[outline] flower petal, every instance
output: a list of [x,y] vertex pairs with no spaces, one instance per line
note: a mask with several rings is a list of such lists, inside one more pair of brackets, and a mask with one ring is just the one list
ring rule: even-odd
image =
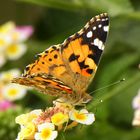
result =
[[6,83],[10,83],[13,78],[20,76],[21,72],[20,73],[19,69],[10,69],[12,70],[5,71],[0,73],[0,76],[1,82]]
[[53,131],[52,134],[49,139],[46,140],[53,140],[57,137],[58,133],[57,131]]
[[25,45],[23,44],[12,44],[10,45],[9,45],[5,52],[8,59],[11,60],[16,60],[20,58],[26,51],[27,49]]
[[29,123],[22,129],[21,130],[21,136],[25,139],[33,139],[36,131],[36,128],[34,124],[33,123]]
[[33,27],[31,26],[17,26],[16,28],[16,32],[20,33],[19,34],[19,41],[24,41],[30,37],[33,33]]
[[22,114],[18,116],[17,116],[15,120],[16,123],[22,125],[26,125],[28,121],[28,114]]
[[2,100],[1,102],[0,100],[0,111],[4,111],[8,109],[9,108],[13,107],[13,106],[12,102],[6,100]]
[[52,123],[58,126],[68,121],[68,119],[69,119],[67,114],[64,114],[61,112],[54,114],[51,118]]
[[41,109],[38,109],[31,111],[30,114],[34,114],[38,116],[42,113],[42,110]]
[[54,124],[50,123],[44,123],[40,125],[38,125],[38,129],[40,133],[44,128],[48,128],[52,130],[54,130],[55,129]]
[[87,113],[89,112],[85,109],[83,109],[79,111],[75,110],[72,110],[69,115],[71,120],[73,120],[79,123],[88,125],[92,124],[95,120],[95,117],[93,113]]
[[95,118],[94,114],[90,113],[91,114],[87,114],[87,118],[85,122],[83,122],[87,125],[91,125],[95,120]]
[[136,109],[134,113],[134,117],[132,123],[133,126],[140,126],[140,109]]
[[12,101],[20,99],[24,97],[26,93],[26,89],[22,86],[14,84],[9,84],[5,86],[4,86],[2,90],[2,93],[5,98],[6,99],[10,101]]
[[139,90],[138,95],[135,96],[132,102],[132,105],[134,109],[138,109],[139,108],[140,110],[140,92]]
[[78,112],[82,114],[83,112],[83,114],[87,114],[89,112],[85,109],[82,109]]
[[57,134],[58,136],[57,131],[53,131],[54,129],[54,125],[51,123],[44,123],[38,126],[39,133],[38,131],[35,135],[35,140],[54,140],[57,136]]
[[41,140],[41,137],[39,132],[35,133],[35,137],[34,135],[35,139],[36,140]]

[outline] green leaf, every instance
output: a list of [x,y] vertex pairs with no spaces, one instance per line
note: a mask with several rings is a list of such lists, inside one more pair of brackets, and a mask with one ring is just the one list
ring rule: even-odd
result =
[[62,1],[52,0],[16,0],[19,1],[28,2],[34,4],[40,5],[41,6],[45,6],[53,8],[61,9],[65,10],[69,10],[74,11],[72,10],[77,10],[78,9],[79,11],[82,6],[82,2],[77,0],[77,1],[72,0],[70,1],[60,0]]
[[55,0],[17,0],[19,1],[28,2],[30,3],[48,7],[60,9],[72,11],[82,10],[87,9],[91,11],[101,11],[108,12],[111,16],[115,16],[124,13],[122,14],[127,14],[133,12],[133,9],[131,3],[130,4],[129,0],[112,0],[113,1],[107,0],[88,0],[90,1],[84,0],[68,0],[70,1],[62,0],[61,1]]

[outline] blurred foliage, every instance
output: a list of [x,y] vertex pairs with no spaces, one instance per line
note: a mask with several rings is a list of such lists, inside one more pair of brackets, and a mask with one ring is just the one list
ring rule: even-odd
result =
[[4,112],[0,112],[0,126],[1,130],[0,131],[0,139],[7,140],[11,140],[15,139],[15,135],[16,136],[19,129],[18,128],[16,124],[15,126],[15,117],[23,113],[27,112],[27,108],[26,110],[20,107],[15,107],[13,111],[13,109],[9,109]]
[[[51,45],[60,43],[67,37],[77,31],[92,17],[103,12],[107,12],[110,17],[110,31],[106,45],[106,49],[95,77],[89,88],[89,92],[107,85],[125,77],[126,81],[115,86],[93,93],[93,101],[87,106],[91,111],[96,113],[96,122],[91,126],[84,127],[80,126],[68,132],[63,133],[58,139],[63,139],[64,136],[66,140],[72,139],[73,140],[79,139],[86,140],[94,139],[99,140],[140,140],[140,128],[133,128],[131,124],[133,116],[133,111],[131,105],[132,100],[140,87],[140,70],[137,68],[140,63],[140,45],[139,41],[140,27],[140,1],[136,0],[72,0],[32,0],[16,0],[14,2],[16,9],[20,11],[16,13],[17,17],[13,18],[19,23],[26,23],[26,14],[29,18],[28,23],[32,23],[35,28],[34,38],[27,42],[29,46],[27,54],[15,63],[7,63],[3,70],[17,67],[23,70],[25,66],[34,60],[34,55],[41,52]],[[44,108],[52,102],[52,97],[43,95],[35,91],[30,91],[28,95],[23,100],[18,103],[22,108],[26,108],[30,107],[31,109],[40,108]],[[12,121],[12,132],[9,124],[3,125],[4,121],[1,118],[0,126],[4,127],[5,131],[0,133],[0,139],[7,140],[6,135],[10,139],[14,138],[17,130]],[[10,123],[9,116],[14,117],[16,113],[16,109],[11,112],[6,112],[2,115],[6,117],[3,119]],[[20,10],[21,6],[23,10]]]

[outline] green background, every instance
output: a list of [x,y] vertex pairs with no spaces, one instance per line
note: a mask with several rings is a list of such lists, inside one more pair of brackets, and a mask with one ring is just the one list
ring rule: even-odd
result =
[[[17,25],[31,25],[34,27],[35,31],[31,39],[27,40],[28,48],[27,53],[19,60],[8,62],[1,71],[13,68],[19,68],[23,71],[26,65],[33,61],[36,54],[41,52],[51,45],[55,44],[62,43],[65,38],[81,29],[89,19],[98,14],[106,12],[110,15],[110,32],[106,44],[106,48],[96,75],[92,83],[89,88],[89,91],[92,91],[124,78],[127,80],[115,86],[93,93],[93,101],[88,105],[89,111],[96,113],[96,120],[94,124],[90,126],[79,126],[71,130],[61,134],[57,139],[68,140],[79,140],[77,139],[86,140],[140,140],[140,128],[135,128],[131,125],[134,111],[132,108],[132,99],[137,93],[140,86],[140,69],[137,67],[140,63],[140,0],[16,0],[18,1],[10,0],[0,0],[0,25],[10,20],[15,21]],[[35,91],[29,91],[26,97],[16,103],[19,107],[13,110],[12,109],[5,112],[0,112],[0,140],[14,140],[19,130],[18,125],[15,124],[14,120],[17,115],[39,108],[44,108],[52,104],[53,97],[43,95],[34,90]]]

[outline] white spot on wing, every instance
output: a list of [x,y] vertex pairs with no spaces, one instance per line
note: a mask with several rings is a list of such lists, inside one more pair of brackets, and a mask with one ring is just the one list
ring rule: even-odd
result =
[[107,19],[102,19],[102,21],[105,21]]
[[100,28],[103,26],[100,24],[97,26]]
[[104,50],[104,46],[102,41],[97,38],[95,40],[94,38],[94,43],[93,44],[97,46],[100,50]]
[[96,30],[96,26],[95,27],[94,25],[93,30]]
[[87,34],[87,38],[91,38],[92,36],[92,31],[89,31]]
[[109,26],[104,26],[103,29],[105,32],[108,32],[109,28]]

